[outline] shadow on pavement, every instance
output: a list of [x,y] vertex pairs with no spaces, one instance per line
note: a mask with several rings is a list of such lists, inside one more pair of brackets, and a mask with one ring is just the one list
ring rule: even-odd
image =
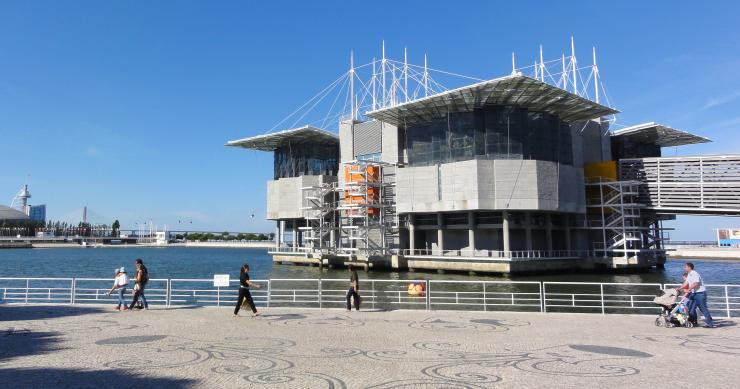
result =
[[186,387],[195,385],[197,381],[190,379],[184,379],[143,376],[132,371],[112,370],[90,370],[43,368],[9,368],[0,370],[0,381],[5,383],[12,382],[12,387],[63,387],[86,388],[141,388],[156,387],[157,389]]
[[64,306],[25,305],[8,305],[0,304],[0,322],[7,321],[18,321],[39,320],[98,313],[111,312],[101,307]]
[[[0,364],[10,359],[25,356],[45,354],[55,351],[64,349],[59,346],[61,339],[59,333],[55,332],[38,332],[21,329],[9,328],[0,332]],[[2,382],[9,382],[3,380]]]

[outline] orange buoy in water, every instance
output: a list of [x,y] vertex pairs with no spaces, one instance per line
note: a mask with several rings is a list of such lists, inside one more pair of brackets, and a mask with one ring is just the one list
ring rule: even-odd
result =
[[408,284],[408,294],[414,296],[423,296],[425,292],[425,287],[424,283],[412,282]]

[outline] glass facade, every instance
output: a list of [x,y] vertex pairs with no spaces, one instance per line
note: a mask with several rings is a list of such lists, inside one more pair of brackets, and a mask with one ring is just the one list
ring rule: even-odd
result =
[[29,206],[29,215],[30,219],[34,221],[45,222],[46,220],[46,208],[45,204],[41,205]]
[[540,112],[531,112],[524,108],[507,106],[487,106],[468,112],[450,113],[433,121],[408,126],[405,130],[405,142],[409,165],[426,165],[482,158],[487,159],[527,159],[551,161],[572,165],[573,158],[570,126],[554,115]]
[[338,171],[339,151],[339,146],[335,143],[330,144],[324,143],[301,142],[299,143],[287,143],[274,150],[274,179],[293,177],[297,177],[303,175],[332,175],[336,176]]

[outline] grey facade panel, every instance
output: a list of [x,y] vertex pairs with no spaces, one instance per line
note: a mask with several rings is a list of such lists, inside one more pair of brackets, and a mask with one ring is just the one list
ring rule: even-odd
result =
[[336,182],[337,177],[331,176],[306,176],[286,178],[281,178],[277,180],[268,181],[267,186],[267,219],[273,220],[288,219],[296,219],[303,218],[303,212],[301,209],[303,206],[302,187],[313,186],[328,182]]
[[547,161],[521,160],[472,160],[432,166],[398,168],[397,175],[397,212],[405,213],[442,212],[468,210],[532,210],[585,213],[585,196],[582,170],[578,168]]
[[380,153],[382,150],[382,126],[380,121],[370,121],[369,122],[357,123],[354,125],[353,134],[353,148],[354,158],[365,155]]

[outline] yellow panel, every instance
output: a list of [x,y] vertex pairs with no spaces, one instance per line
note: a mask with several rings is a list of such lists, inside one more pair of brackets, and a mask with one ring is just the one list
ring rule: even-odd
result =
[[602,177],[606,181],[617,181],[617,166],[616,161],[602,161],[600,162],[589,163],[584,165],[584,173],[586,181],[589,182]]

